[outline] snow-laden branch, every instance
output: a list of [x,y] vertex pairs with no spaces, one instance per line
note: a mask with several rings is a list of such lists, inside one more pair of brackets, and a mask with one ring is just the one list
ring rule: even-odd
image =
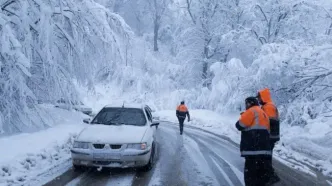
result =
[[192,0],[186,0],[187,7],[186,7],[192,21],[195,26],[196,24],[196,20],[193,14],[192,13],[191,6]]

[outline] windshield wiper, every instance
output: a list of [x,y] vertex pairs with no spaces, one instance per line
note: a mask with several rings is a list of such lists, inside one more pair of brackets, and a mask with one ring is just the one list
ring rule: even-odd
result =
[[126,123],[115,122],[111,121],[113,122],[109,122],[105,125],[124,125]]

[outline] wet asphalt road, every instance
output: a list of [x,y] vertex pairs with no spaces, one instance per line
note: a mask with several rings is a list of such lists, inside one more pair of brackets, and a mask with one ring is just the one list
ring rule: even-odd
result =
[[[116,170],[104,169],[100,172],[95,169],[90,169],[83,172],[76,172],[71,169],[48,183],[44,186],[52,186],[75,185],[86,186],[90,185],[97,186],[119,185],[124,186],[130,185],[139,186],[160,186],[216,186],[238,186],[243,185],[243,171],[244,159],[239,156],[238,145],[228,141],[225,137],[216,135],[193,127],[186,127],[183,137],[179,135],[178,126],[163,121],[157,131],[158,146],[157,149],[155,167],[149,172],[140,172],[133,169],[120,169]],[[306,185],[310,186],[327,185],[327,183],[321,180],[292,169],[280,163],[275,161],[274,167],[283,181],[274,185],[297,186]]]

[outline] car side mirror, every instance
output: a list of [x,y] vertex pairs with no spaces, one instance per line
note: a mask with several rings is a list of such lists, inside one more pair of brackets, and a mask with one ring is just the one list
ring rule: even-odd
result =
[[157,123],[153,123],[150,125],[151,127],[156,126],[156,127],[159,126],[160,123],[158,121]]
[[153,116],[152,119],[157,120],[161,119],[158,117],[160,116]]
[[87,119],[83,119],[83,122],[89,124],[91,120],[90,118],[85,118]]

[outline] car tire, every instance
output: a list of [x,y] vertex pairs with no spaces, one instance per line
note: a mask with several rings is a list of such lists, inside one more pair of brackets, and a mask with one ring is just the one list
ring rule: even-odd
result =
[[156,149],[154,148],[156,148],[154,143],[153,143],[151,155],[149,160],[148,164],[141,168],[141,169],[143,172],[147,172],[151,170],[153,168],[155,161],[155,155]]
[[84,171],[84,167],[79,165],[73,165],[73,169],[75,172],[79,172]]

